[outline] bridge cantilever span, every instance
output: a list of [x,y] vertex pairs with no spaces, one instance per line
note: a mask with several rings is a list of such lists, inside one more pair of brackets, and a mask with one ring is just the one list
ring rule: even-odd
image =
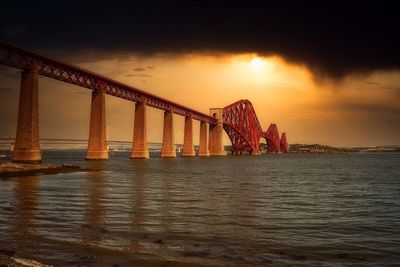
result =
[[[250,101],[248,100],[240,100],[222,109],[223,119],[223,126],[231,141],[234,154],[250,153],[251,154],[259,154],[259,144],[261,138],[265,138],[267,147],[266,152],[269,153],[276,153],[280,152],[284,153],[288,153],[288,145],[285,132],[280,140],[279,136],[278,129],[275,123],[270,125],[266,132],[263,132],[254,109]],[[282,149],[280,148],[280,144],[282,144]]]
[[173,113],[184,116],[185,120],[183,151],[182,156],[195,156],[193,141],[193,119],[200,121],[199,156],[222,156],[226,155],[223,142],[223,131],[226,131],[232,143],[234,154],[240,154],[244,153],[258,154],[260,137],[266,138],[270,152],[279,152],[279,147],[282,143],[282,152],[288,152],[288,146],[285,133],[280,141],[276,126],[275,127],[274,135],[263,133],[254,109],[250,101],[246,100],[240,100],[224,108],[210,108],[210,116],[131,86],[67,63],[44,56],[0,40],[0,64],[11,66],[22,70],[18,113],[17,130],[14,151],[12,159],[17,162],[36,162],[41,161],[41,155],[39,138],[38,107],[38,75],[44,76],[92,90],[88,149],[86,159],[101,160],[108,159],[108,149],[106,137],[105,100],[105,94],[135,102],[135,116],[131,158],[149,158],[149,152],[147,144],[146,119],[146,106],[164,110],[163,143],[161,157],[176,157],[173,130]]
[[240,154],[245,151],[251,153],[258,153],[259,149],[259,141],[262,135],[262,129],[259,122],[253,107],[249,100],[240,100],[232,104],[223,108],[223,116],[224,128],[228,135],[232,143],[234,152],[236,154]]

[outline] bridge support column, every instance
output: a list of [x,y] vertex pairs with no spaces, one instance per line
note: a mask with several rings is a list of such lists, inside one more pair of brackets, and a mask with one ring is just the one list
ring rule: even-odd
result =
[[92,91],[91,105],[90,122],[89,134],[88,147],[86,157],[87,160],[108,160],[108,152],[106,136],[106,125],[105,102],[105,93],[97,91]]
[[199,150],[199,156],[208,156],[210,155],[208,147],[208,126],[206,122],[202,121],[200,123],[200,131]]
[[228,153],[224,150],[223,139],[223,131],[224,131],[223,127],[222,112],[222,108],[212,108],[214,109],[210,109],[210,115],[216,117],[217,117],[218,120],[217,125],[210,125],[209,132],[209,152],[211,156],[226,156],[227,154]]
[[165,111],[164,114],[163,136],[163,141],[161,153],[161,157],[176,157],[176,152],[174,142],[173,118],[173,114],[169,111]]
[[22,72],[21,78],[19,102],[17,128],[14,150],[12,156],[12,161],[16,162],[37,163],[41,163],[41,157],[39,133],[38,108],[38,76],[37,72],[30,70],[26,70]]
[[195,153],[193,143],[193,121],[192,117],[185,117],[184,137],[184,141],[183,148],[182,156],[186,157],[190,157],[195,156]]
[[147,141],[146,118],[146,107],[145,103],[136,103],[135,108],[134,130],[133,137],[133,141],[131,154],[130,158],[141,158],[145,159],[149,158],[149,154]]

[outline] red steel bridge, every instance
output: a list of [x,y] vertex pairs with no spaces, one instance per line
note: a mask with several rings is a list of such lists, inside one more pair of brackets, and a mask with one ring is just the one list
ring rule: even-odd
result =
[[267,148],[267,153],[277,153],[279,152],[288,153],[288,144],[286,138],[286,133],[282,133],[282,138],[279,138],[278,128],[274,123],[270,125],[267,131],[263,132],[253,107],[249,100],[240,100],[232,104],[223,108],[223,127],[230,139],[232,144],[234,154],[253,153],[258,153],[259,149],[260,139],[263,138],[266,140]]
[[148,158],[146,126],[146,106],[164,110],[163,144],[162,157],[175,157],[173,134],[173,114],[185,116],[185,126],[183,156],[194,156],[192,124],[193,119],[200,121],[199,156],[218,155],[225,155],[222,139],[222,130],[226,131],[232,143],[233,153],[238,154],[256,154],[260,152],[259,145],[261,138],[265,138],[267,145],[267,153],[288,152],[288,146],[285,132],[280,139],[276,124],[271,124],[267,131],[263,132],[253,107],[249,100],[241,100],[221,109],[210,109],[210,115],[199,112],[190,108],[146,92],[134,87],[67,63],[47,57],[20,47],[0,40],[0,63],[22,70],[20,94],[15,151],[13,157],[14,161],[41,161],[39,138],[38,113],[38,75],[44,76],[92,90],[91,113],[87,159],[108,159],[107,142],[105,135],[105,94],[135,102],[135,114],[134,133],[131,158]]

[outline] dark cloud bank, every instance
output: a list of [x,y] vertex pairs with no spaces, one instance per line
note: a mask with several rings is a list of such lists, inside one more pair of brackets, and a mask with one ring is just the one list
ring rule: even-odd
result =
[[398,8],[387,1],[381,1],[374,3],[367,1],[354,2],[320,1],[316,3],[302,1],[279,4],[275,1],[269,3],[265,1],[151,1],[131,2],[113,1],[106,2],[92,1],[30,1],[26,3],[19,1],[9,1],[0,8],[0,38],[28,47],[44,51],[58,49],[74,52],[90,49],[103,51],[140,53],[205,51],[226,52],[257,52],[264,55],[277,54],[290,61],[307,65],[316,74],[338,79],[348,73],[378,70],[400,69],[400,28]]

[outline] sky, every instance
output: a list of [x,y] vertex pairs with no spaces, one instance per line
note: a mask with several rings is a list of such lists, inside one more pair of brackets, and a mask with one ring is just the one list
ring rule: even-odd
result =
[[[272,123],[276,123],[280,132],[286,131],[289,143],[317,143],[336,146],[367,146],[400,144],[400,87],[399,18],[394,7],[377,3],[353,2],[349,4],[287,2],[283,5],[261,1],[153,1],[139,4],[135,3],[91,1],[82,2],[68,1],[68,5],[54,1],[16,2],[6,4],[0,11],[0,39],[19,45],[68,62],[206,113],[213,107],[224,107],[240,99],[251,100],[264,131]],[[88,135],[90,106],[90,90],[41,77],[39,82],[40,90],[40,134],[42,138],[63,138],[86,139]],[[18,102],[20,71],[0,65],[0,136],[14,136]],[[109,140],[132,140],[134,103],[107,95],[106,102]],[[148,141],[161,142],[163,111],[148,108]],[[182,143],[184,118],[175,114],[175,143]],[[196,121],[194,130],[197,144],[199,123]]]

